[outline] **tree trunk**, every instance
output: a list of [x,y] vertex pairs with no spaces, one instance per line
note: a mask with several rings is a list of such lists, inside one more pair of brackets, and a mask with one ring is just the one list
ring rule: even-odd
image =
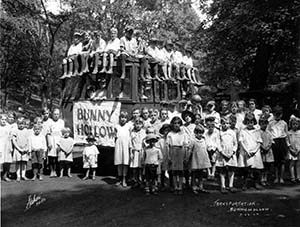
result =
[[250,77],[250,85],[249,90],[258,90],[263,89],[265,88],[267,84],[269,64],[269,60],[271,55],[271,48],[270,46],[265,44],[261,44],[258,48],[256,52],[256,54],[253,71]]

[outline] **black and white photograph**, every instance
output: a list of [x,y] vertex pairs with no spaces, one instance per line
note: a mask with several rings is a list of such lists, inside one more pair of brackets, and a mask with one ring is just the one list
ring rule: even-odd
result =
[[67,227],[95,226],[114,227],[159,227],[295,227],[300,225],[300,0],[0,0],[0,114],[1,226],[6,227]]

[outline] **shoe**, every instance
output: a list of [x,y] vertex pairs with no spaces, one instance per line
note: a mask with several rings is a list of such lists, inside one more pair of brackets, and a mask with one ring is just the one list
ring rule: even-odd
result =
[[261,185],[265,187],[266,185],[267,187],[267,184],[264,180],[263,182],[262,180]]
[[178,195],[183,195],[183,190],[181,189],[182,190],[178,190]]
[[11,181],[8,177],[4,177],[3,180],[7,182],[11,182]]
[[255,183],[254,188],[257,190],[261,190],[265,188],[263,187],[257,183]]
[[26,181],[30,180],[25,176],[21,177],[22,180]]
[[70,177],[68,178],[72,178],[72,175],[70,174],[66,176]]
[[198,195],[200,193],[196,190],[194,189],[192,190],[193,194]]
[[123,187],[127,187],[128,186],[126,182],[123,182],[122,185]]
[[60,175],[59,178],[63,178],[63,175]]
[[226,190],[227,189],[222,187],[220,191],[222,194],[227,194],[229,192]]
[[279,183],[282,184],[284,184],[285,183],[283,179],[280,179]]
[[86,177],[82,178],[82,180],[88,180],[89,177],[88,176],[84,176]]
[[39,179],[41,182],[43,179],[43,178],[40,174]]
[[199,192],[205,194],[209,194],[210,192],[204,189],[198,189]]
[[95,176],[92,176],[92,180],[94,181],[95,180]]
[[276,184],[280,183],[279,182],[278,178],[277,180],[276,178],[273,183]]
[[22,181],[21,180],[21,178],[19,177],[15,180],[18,182]]
[[118,98],[123,98],[124,96],[124,92],[123,91],[119,93]]
[[233,187],[229,187],[228,190],[228,191],[232,193],[236,193],[238,190],[237,189]]
[[35,176],[30,180],[35,181],[36,180],[36,176]]

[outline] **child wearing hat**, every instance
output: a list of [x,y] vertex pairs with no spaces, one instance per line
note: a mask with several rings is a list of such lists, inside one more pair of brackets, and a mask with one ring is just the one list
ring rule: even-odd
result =
[[58,149],[57,147],[58,153],[58,158],[60,169],[60,178],[64,177],[63,176],[63,171],[66,170],[67,170],[67,175],[68,177],[72,177],[71,172],[71,165],[73,161],[73,155],[72,153],[74,145],[74,141],[73,138],[70,137],[71,132],[70,128],[63,128],[62,131],[62,136],[58,143]]
[[157,195],[157,169],[163,158],[161,151],[158,147],[154,146],[158,140],[157,136],[153,134],[148,134],[145,139],[145,141],[147,145],[144,149],[144,154],[145,172],[146,184],[145,191],[146,195],[149,195],[151,191],[154,195]]
[[[194,139],[194,130],[196,126],[194,123],[195,119],[195,118],[194,114],[190,111],[188,110],[186,110],[182,112],[182,118],[184,121],[184,125],[183,123],[182,129],[187,136],[188,140],[188,146],[190,147],[192,142]],[[184,168],[185,184],[186,188],[188,188],[190,184],[189,185],[190,173],[190,162],[187,162],[185,167]],[[188,154],[187,153],[188,157],[190,156],[189,152]],[[189,148],[188,150],[190,150]]]
[[90,169],[92,172],[92,180],[96,180],[95,179],[96,168],[98,167],[98,157],[99,153],[98,149],[94,143],[96,140],[93,135],[89,135],[86,139],[87,143],[83,151],[83,168],[86,169],[86,173],[84,178],[83,179],[83,180],[87,180],[89,177]]
[[172,180],[172,175],[170,170],[168,161],[167,144],[166,142],[167,136],[170,130],[170,125],[166,123],[167,124],[163,124],[159,131],[160,135],[162,135],[159,139],[157,145],[159,148],[162,154],[163,159],[159,167],[160,167],[160,174],[159,179],[160,177],[161,190],[164,190],[166,186],[165,182],[166,178],[166,174],[167,172],[170,177],[169,180],[170,178],[169,186],[172,187],[173,179]]
[[210,117],[214,117],[215,121],[215,127],[218,129],[220,129],[220,115],[216,110],[215,112],[215,108],[216,104],[214,100],[210,100],[212,101],[207,102],[206,107],[206,112],[204,114],[204,118]]

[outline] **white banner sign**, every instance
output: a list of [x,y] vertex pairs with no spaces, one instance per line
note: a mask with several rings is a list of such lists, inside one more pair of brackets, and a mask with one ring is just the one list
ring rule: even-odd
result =
[[121,106],[121,102],[108,101],[104,101],[99,103],[95,103],[87,101],[82,101],[74,103],[73,112],[73,119],[74,141],[80,143],[85,142],[86,137],[91,133],[95,136],[98,145],[115,147],[115,127],[118,123]]

